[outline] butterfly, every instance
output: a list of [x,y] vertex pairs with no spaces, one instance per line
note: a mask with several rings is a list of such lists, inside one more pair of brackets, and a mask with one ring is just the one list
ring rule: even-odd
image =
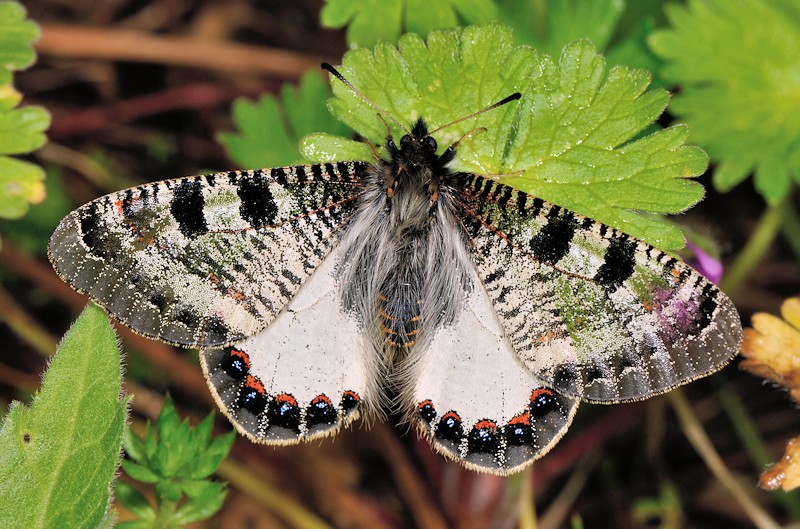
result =
[[[217,403],[239,432],[255,442],[281,446],[332,435],[361,415],[377,418],[388,410],[399,411],[417,425],[438,451],[472,469],[504,475],[515,473],[549,451],[566,432],[581,401],[611,403],[634,401],[656,395],[723,367],[738,349],[742,326],[732,302],[712,283],[678,259],[617,230],[483,176],[450,170],[458,144],[442,150],[421,118],[398,141],[387,139],[387,158],[370,163],[350,161],[218,173],[146,184],[98,198],[74,211],[61,221],[50,239],[49,256],[57,274],[136,332],[179,346],[199,348],[202,369]],[[360,94],[330,65],[322,66]]]

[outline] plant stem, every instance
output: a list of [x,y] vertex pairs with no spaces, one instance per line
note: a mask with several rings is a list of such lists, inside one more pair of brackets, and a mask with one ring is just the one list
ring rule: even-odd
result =
[[781,231],[782,235],[791,248],[798,260],[800,260],[800,216],[790,201],[787,207],[787,211]]
[[520,488],[518,492],[519,504],[519,517],[518,521],[520,529],[537,529],[538,526],[533,485],[534,484],[533,475],[535,465],[532,465],[524,472],[513,478],[519,480],[518,484]]
[[[760,471],[775,460],[759,434],[758,430],[738,396],[728,385],[721,385],[717,390],[718,398],[755,466]],[[793,501],[795,496],[786,494],[782,491],[778,490],[771,493],[770,497],[783,506],[794,519],[800,519],[800,503]]]
[[774,240],[788,212],[790,197],[788,197],[780,203],[767,209],[758,222],[757,226],[744,247],[735,259],[722,281],[720,286],[729,296],[734,297],[736,292],[755,266],[759,263]]
[[733,475],[715,449],[699,420],[694,413],[682,390],[676,389],[669,393],[668,396],[678,418],[684,433],[691,444],[720,483],[725,488],[751,520],[757,529],[780,529],[780,525],[758,504]]

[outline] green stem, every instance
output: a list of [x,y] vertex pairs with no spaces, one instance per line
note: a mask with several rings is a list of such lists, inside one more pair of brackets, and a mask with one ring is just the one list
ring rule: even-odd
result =
[[[750,457],[757,469],[763,469],[775,460],[759,434],[758,430],[742,404],[737,394],[727,385],[720,385],[716,391],[723,408],[730,420]],[[800,520],[800,503],[792,499],[796,497],[779,490],[771,493],[770,497],[780,503],[794,519]]]
[[733,498],[735,502],[747,515],[758,529],[780,529],[780,525],[760,506],[749,491],[735,478],[714,447],[681,389],[677,389],[667,394],[675,411],[684,433],[686,437],[722,486],[726,489]]
[[520,529],[537,529],[538,526],[533,485],[534,482],[533,475],[534,466],[533,465],[525,472],[512,477],[517,480],[517,486],[519,486],[518,496],[519,500],[519,515],[518,524]]
[[785,219],[782,227],[781,234],[791,248],[798,260],[800,260],[800,215],[794,207],[791,202],[789,202]]
[[173,518],[176,508],[176,502],[171,501],[159,496],[158,501],[158,512],[153,525],[154,529],[169,529],[172,525]]
[[790,197],[788,197],[779,204],[769,207],[762,216],[746,244],[728,270],[720,286],[729,296],[734,297],[736,292],[741,286],[747,277],[764,256],[766,252],[773,242],[783,222],[788,210]]

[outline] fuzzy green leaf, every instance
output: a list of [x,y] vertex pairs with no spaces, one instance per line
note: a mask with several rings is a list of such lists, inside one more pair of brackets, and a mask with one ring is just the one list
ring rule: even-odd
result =
[[330,115],[325,108],[327,99],[330,94],[319,72],[308,72],[302,79],[299,87],[284,85],[280,104],[277,98],[271,95],[264,95],[256,102],[244,99],[237,100],[233,106],[233,117],[239,132],[220,134],[218,139],[226,148],[230,157],[242,168],[278,167],[297,163],[301,160],[297,139],[312,132],[328,132],[339,135],[348,133],[347,129]]
[[800,183],[800,80],[800,4],[793,0],[755,0],[732,2],[721,0],[689,0],[687,7],[670,4],[666,13],[672,28],[652,34],[649,44],[667,63],[663,70],[664,77],[680,85],[680,90],[670,110],[692,128],[692,140],[704,146],[717,166],[714,175],[714,184],[720,191],[727,191],[744,180],[750,174],[755,173],[755,187],[770,204],[777,204],[788,194],[791,180]]
[[[500,177],[505,183],[615,227],[667,250],[681,247],[685,240],[679,229],[639,212],[677,213],[689,207],[703,196],[702,186],[687,179],[703,172],[708,161],[700,149],[683,146],[688,132],[682,127],[667,129],[639,139],[633,139],[662,113],[669,96],[662,90],[646,91],[651,77],[645,72],[617,66],[606,72],[605,61],[586,40],[567,45],[558,62],[527,47],[515,47],[508,28],[494,25],[431,33],[426,43],[413,34],[402,37],[397,48],[381,44],[373,51],[357,49],[346,54],[341,72],[364,94],[407,127],[422,115],[432,129],[481,109],[519,90],[523,99],[438,131],[435,135],[441,151],[470,131],[474,132],[461,142],[453,169]],[[376,112],[335,79],[330,107],[334,114],[375,145],[383,145],[387,127]],[[331,141],[315,151],[337,158]],[[393,138],[404,132],[390,121]],[[314,153],[315,149],[305,146],[304,153]]]
[[10,84],[11,80],[11,71],[22,70],[30,66],[35,61],[35,53],[31,44],[39,38],[39,29],[37,25],[25,19],[26,13],[24,8],[16,2],[0,2],[0,85]]
[[101,523],[108,508],[111,494],[111,484],[118,464],[126,415],[127,400],[120,398],[121,384],[120,357],[116,337],[103,310],[94,305],[89,305],[64,338],[46,373],[41,390],[34,398],[29,409],[20,404],[13,405],[0,428],[0,504],[0,528],[69,527],[96,527]]
[[436,2],[421,0],[402,0],[390,2],[378,0],[327,0],[321,12],[321,20],[323,27],[340,28],[348,24],[347,39],[351,47],[372,47],[380,42],[395,43],[402,33],[416,33],[423,36],[434,30],[457,27],[460,22],[471,24],[487,23],[497,17],[497,8],[492,0],[443,0]]

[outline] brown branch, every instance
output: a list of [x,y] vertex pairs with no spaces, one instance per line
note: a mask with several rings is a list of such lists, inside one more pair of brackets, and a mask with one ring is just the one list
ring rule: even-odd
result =
[[235,98],[242,95],[254,97],[259,93],[255,90],[236,91],[205,83],[197,83],[178,87],[122,101],[109,105],[102,105],[78,111],[62,116],[56,116],[46,135],[52,140],[60,141],[68,137],[89,134],[141,118],[169,111],[184,109],[198,109],[212,107],[228,103]]
[[135,61],[175,65],[240,74],[263,75],[285,79],[297,79],[307,70],[318,67],[324,59],[311,57],[293,52],[249,45],[187,37],[159,36],[128,29],[106,29],[53,24],[42,24],[42,39],[36,45],[38,53],[64,57]]

